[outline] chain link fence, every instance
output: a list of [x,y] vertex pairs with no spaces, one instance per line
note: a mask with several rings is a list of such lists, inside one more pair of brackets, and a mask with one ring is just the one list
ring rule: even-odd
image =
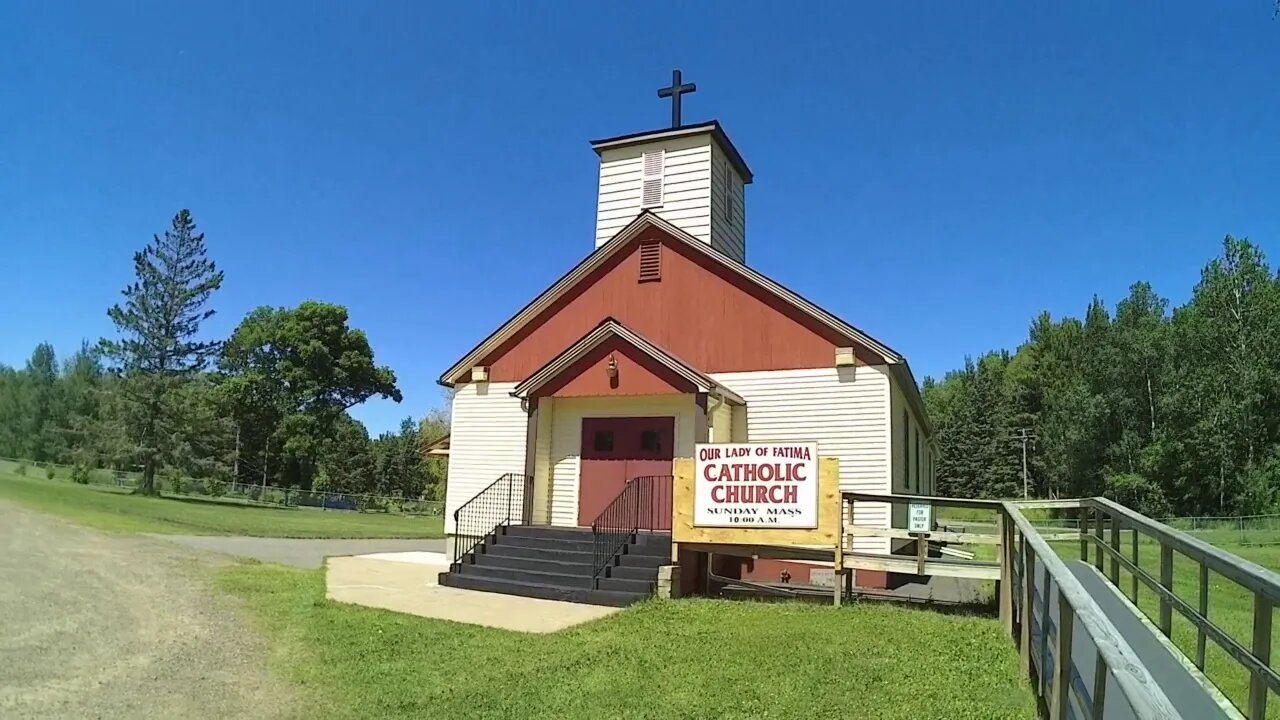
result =
[[[1244,516],[1184,516],[1157,518],[1160,522],[1214,544],[1231,543],[1246,545],[1280,545],[1280,514],[1260,514]],[[1079,530],[1080,520],[1073,518],[1045,518],[1033,521],[1037,527],[1070,530]]]
[[[223,502],[285,507],[311,508],[323,510],[373,512],[434,516],[443,515],[443,501],[365,494],[337,493],[230,482],[216,479],[160,475],[156,479],[162,494],[168,496],[216,499]],[[88,469],[50,463],[0,457],[0,473],[128,489],[135,488],[143,476],[140,472],[104,469]]]
[[[1258,546],[1271,545],[1280,545],[1280,514],[1261,514],[1244,516],[1189,516],[1157,518],[1163,523],[1213,544],[1232,544]],[[1057,511],[1027,511],[1027,515],[1037,529],[1046,533],[1057,531],[1079,531],[1080,521],[1076,518],[1052,517]],[[995,521],[988,519],[974,520],[964,513],[950,518],[945,510],[940,510],[938,523],[956,531],[981,532],[995,532]]]
[[1207,542],[1217,544],[1230,542],[1245,545],[1280,545],[1280,515],[1267,514],[1243,516],[1201,516],[1166,518],[1160,521],[1175,528],[1194,535]]

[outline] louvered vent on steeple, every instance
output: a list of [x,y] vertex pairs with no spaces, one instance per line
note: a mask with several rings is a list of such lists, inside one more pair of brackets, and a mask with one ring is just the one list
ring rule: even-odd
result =
[[642,196],[641,201],[641,208],[657,208],[662,206],[663,198],[664,150],[643,152]]

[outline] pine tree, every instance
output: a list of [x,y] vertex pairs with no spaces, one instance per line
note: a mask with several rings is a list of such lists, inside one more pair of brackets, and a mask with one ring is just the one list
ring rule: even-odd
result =
[[101,401],[103,374],[99,352],[85,341],[79,350],[64,363],[60,386],[61,412],[56,434],[59,462],[93,465],[98,461],[92,450],[94,443],[94,434],[100,420],[99,413]]
[[25,370],[28,382],[28,410],[25,433],[29,456],[34,461],[52,461],[56,445],[55,431],[59,418],[58,386],[59,374],[54,348],[49,343],[40,343],[34,350]]
[[127,418],[127,431],[143,467],[143,479],[137,490],[140,494],[157,495],[156,474],[182,422],[176,398],[183,383],[202,371],[219,349],[219,343],[197,340],[201,323],[216,312],[206,307],[212,294],[221,286],[223,274],[207,256],[203,233],[196,233],[196,226],[188,210],[183,209],[173,217],[171,228],[134,255],[135,282],[124,289],[125,302],[107,310],[122,338],[102,343],[103,356],[112,361],[122,380],[120,386]]

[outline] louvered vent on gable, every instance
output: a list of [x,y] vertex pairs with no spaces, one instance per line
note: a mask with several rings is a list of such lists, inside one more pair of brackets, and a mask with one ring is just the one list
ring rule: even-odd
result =
[[657,242],[643,242],[639,248],[640,269],[639,274],[639,282],[655,282],[661,280],[661,244]]
[[641,208],[651,208],[662,207],[663,200],[664,150],[643,152],[643,167]]

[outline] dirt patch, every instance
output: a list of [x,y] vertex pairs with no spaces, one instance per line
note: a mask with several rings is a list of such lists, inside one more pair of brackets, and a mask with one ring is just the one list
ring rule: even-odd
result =
[[0,716],[7,718],[288,718],[294,696],[290,687],[271,677],[266,669],[266,642],[240,620],[233,601],[207,588],[206,577],[220,561],[143,538],[103,535],[0,501]]

